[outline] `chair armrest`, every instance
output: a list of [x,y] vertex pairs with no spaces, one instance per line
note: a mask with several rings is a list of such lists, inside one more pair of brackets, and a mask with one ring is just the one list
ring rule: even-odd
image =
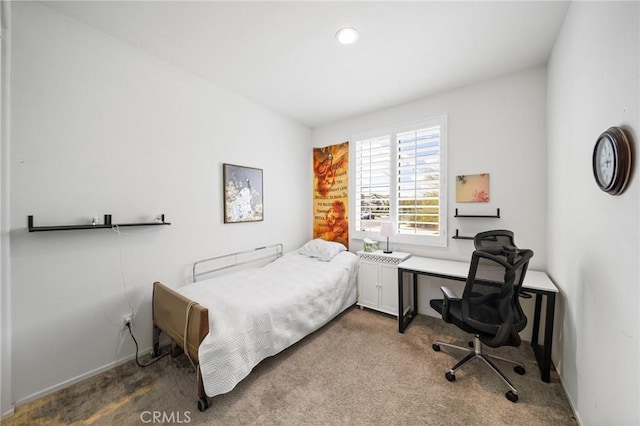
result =
[[442,292],[444,297],[443,302],[442,319],[447,322],[451,322],[449,320],[449,307],[451,301],[460,301],[461,299],[448,287],[443,286],[440,288]]

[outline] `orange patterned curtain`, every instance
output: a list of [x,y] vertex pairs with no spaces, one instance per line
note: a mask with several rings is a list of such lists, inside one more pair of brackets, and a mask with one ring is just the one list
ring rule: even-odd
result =
[[349,248],[348,217],[348,141],[340,144],[321,148],[314,148],[313,153],[314,177],[314,238],[320,238],[330,241],[340,242]]

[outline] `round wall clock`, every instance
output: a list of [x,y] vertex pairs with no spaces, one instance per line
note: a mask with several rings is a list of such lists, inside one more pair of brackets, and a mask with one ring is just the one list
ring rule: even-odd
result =
[[600,189],[612,195],[617,195],[622,193],[626,187],[630,175],[632,158],[630,142],[623,130],[618,127],[611,127],[600,135],[594,147],[592,161],[593,171],[596,182]]

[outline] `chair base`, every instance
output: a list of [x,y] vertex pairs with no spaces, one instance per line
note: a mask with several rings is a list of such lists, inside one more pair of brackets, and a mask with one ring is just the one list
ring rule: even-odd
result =
[[491,360],[494,359],[504,361],[515,365],[514,370],[521,375],[525,373],[525,367],[523,363],[484,353],[482,349],[482,343],[477,335],[473,336],[473,348],[467,348],[442,342],[436,342],[431,346],[435,351],[439,351],[441,346],[452,347],[469,353],[446,373],[446,378],[450,381],[455,381],[455,372],[474,359],[478,358],[490,367],[509,387],[510,391],[506,393],[506,397],[511,401],[515,403],[518,399],[518,392],[511,382]]

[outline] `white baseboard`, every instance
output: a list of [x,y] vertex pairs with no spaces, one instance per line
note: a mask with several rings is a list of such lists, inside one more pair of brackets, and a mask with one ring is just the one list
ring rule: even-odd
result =
[[[35,393],[19,400],[14,402],[14,408],[33,401],[80,382],[118,366],[135,359],[135,353],[126,357],[80,375]],[[144,354],[152,351],[152,347],[139,351],[138,354]],[[13,414],[13,407],[10,413]]]
[[11,409],[1,415],[0,420],[4,420],[12,416],[14,413],[15,412],[14,407],[11,407]]
[[567,391],[567,389],[562,378],[561,370],[556,367],[556,371],[557,371],[560,383],[569,403],[571,409],[578,426],[582,425],[582,423],[580,419],[579,414],[570,395]]

